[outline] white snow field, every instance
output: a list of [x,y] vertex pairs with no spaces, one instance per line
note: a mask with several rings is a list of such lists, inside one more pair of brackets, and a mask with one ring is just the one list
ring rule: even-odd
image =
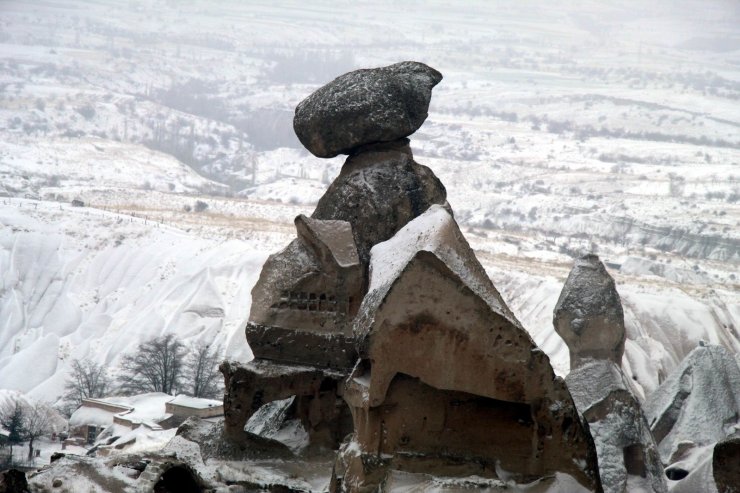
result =
[[172,333],[185,343],[196,341],[218,346],[224,357],[247,359],[251,356],[243,335],[250,304],[250,290],[266,257],[265,251],[240,241],[202,239],[152,221],[135,220],[112,213],[51,203],[17,200],[11,205],[0,206],[0,223],[3,233],[0,238],[0,388],[19,390],[37,399],[54,400],[61,393],[69,365],[74,358],[89,358],[114,368],[120,356],[150,338]]

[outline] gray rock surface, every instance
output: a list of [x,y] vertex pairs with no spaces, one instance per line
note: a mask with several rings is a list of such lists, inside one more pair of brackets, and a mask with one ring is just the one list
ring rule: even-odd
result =
[[722,346],[697,346],[658,388],[646,399],[644,410],[658,445],[663,464],[671,464],[679,460],[691,448],[713,444],[736,432],[740,424],[740,370],[732,353]]
[[362,145],[396,140],[410,135],[418,129],[427,117],[432,88],[442,80],[442,74],[423,63],[407,61],[380,68],[356,70],[343,75],[323,86],[309,96],[297,106],[294,119],[294,129],[300,141],[310,152],[319,157],[333,157],[342,153],[347,154]]
[[571,371],[566,378],[566,382],[579,412],[586,418],[596,446],[600,475],[605,493],[625,493],[637,491],[667,492],[663,468],[655,441],[639,403],[632,392],[628,381],[619,367],[609,360],[591,360]]
[[390,143],[374,145],[347,159],[340,173],[319,201],[312,217],[316,219],[348,221],[351,225],[360,259],[366,266],[369,261],[370,249],[376,244],[389,239],[402,227],[433,205],[446,203],[446,189],[430,169],[414,161],[407,138]]
[[[334,335],[351,336],[350,322],[359,306],[364,286],[364,270],[359,258],[351,225],[348,221],[319,220],[300,215],[295,220],[298,237],[283,250],[270,256],[264,265],[258,281],[252,291],[252,305],[247,333],[247,339],[256,357],[306,364],[328,364],[333,367],[351,367],[354,363],[354,351],[344,355],[343,337],[335,340]],[[337,359],[325,354],[336,343]],[[313,349],[313,354],[304,348],[304,344]],[[298,338],[294,341],[291,332]]]
[[579,258],[568,276],[554,310],[553,323],[557,332],[564,340],[569,348],[571,369],[575,369],[587,359],[609,359],[621,368],[621,361],[624,351],[625,337],[624,316],[620,298],[612,278],[596,255],[590,254]]

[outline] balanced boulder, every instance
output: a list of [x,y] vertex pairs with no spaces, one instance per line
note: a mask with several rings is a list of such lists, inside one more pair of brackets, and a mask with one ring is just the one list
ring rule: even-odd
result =
[[427,117],[432,88],[442,80],[442,74],[423,63],[407,61],[380,68],[356,70],[343,75],[323,86],[300,103],[296,109],[293,125],[299,140],[310,152],[319,157],[333,157],[339,154],[348,154],[358,147],[372,143],[392,141],[408,136],[417,130]]

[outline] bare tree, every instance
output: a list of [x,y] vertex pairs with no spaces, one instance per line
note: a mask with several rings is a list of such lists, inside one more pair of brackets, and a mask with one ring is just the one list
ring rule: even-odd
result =
[[201,343],[192,345],[189,349],[189,353],[186,359],[185,376],[187,382],[185,387],[185,391],[194,397],[209,398],[218,398],[223,395],[221,374],[218,370],[218,366],[220,362],[218,355],[218,348],[211,349],[210,346]]
[[79,360],[75,358],[71,365],[71,372],[66,382],[64,398],[65,402],[72,411],[80,406],[82,399],[103,397],[108,394],[111,389],[111,381],[105,366],[96,363],[88,359]]
[[52,430],[52,424],[54,416],[54,412],[48,404],[38,402],[24,411],[24,437],[29,443],[28,461],[33,460],[33,445],[35,440],[41,437],[49,434]]
[[120,391],[126,394],[133,394],[147,392],[162,392],[173,395],[179,388],[184,369],[185,346],[171,334],[143,342],[134,353],[125,356],[121,362]]

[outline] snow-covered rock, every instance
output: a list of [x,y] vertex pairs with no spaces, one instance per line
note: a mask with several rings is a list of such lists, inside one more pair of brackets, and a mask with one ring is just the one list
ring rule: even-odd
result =
[[661,386],[647,398],[644,407],[645,413],[659,447],[662,462],[669,465],[682,459],[690,449],[712,444],[735,432],[740,424],[740,369],[733,354],[723,347],[703,345],[692,351]]
[[586,418],[596,446],[601,480],[605,493],[628,493],[638,491],[667,492],[663,469],[657,447],[638,400],[634,396],[628,381],[619,367],[610,360],[590,360],[570,372],[566,378],[566,382],[579,412]]

